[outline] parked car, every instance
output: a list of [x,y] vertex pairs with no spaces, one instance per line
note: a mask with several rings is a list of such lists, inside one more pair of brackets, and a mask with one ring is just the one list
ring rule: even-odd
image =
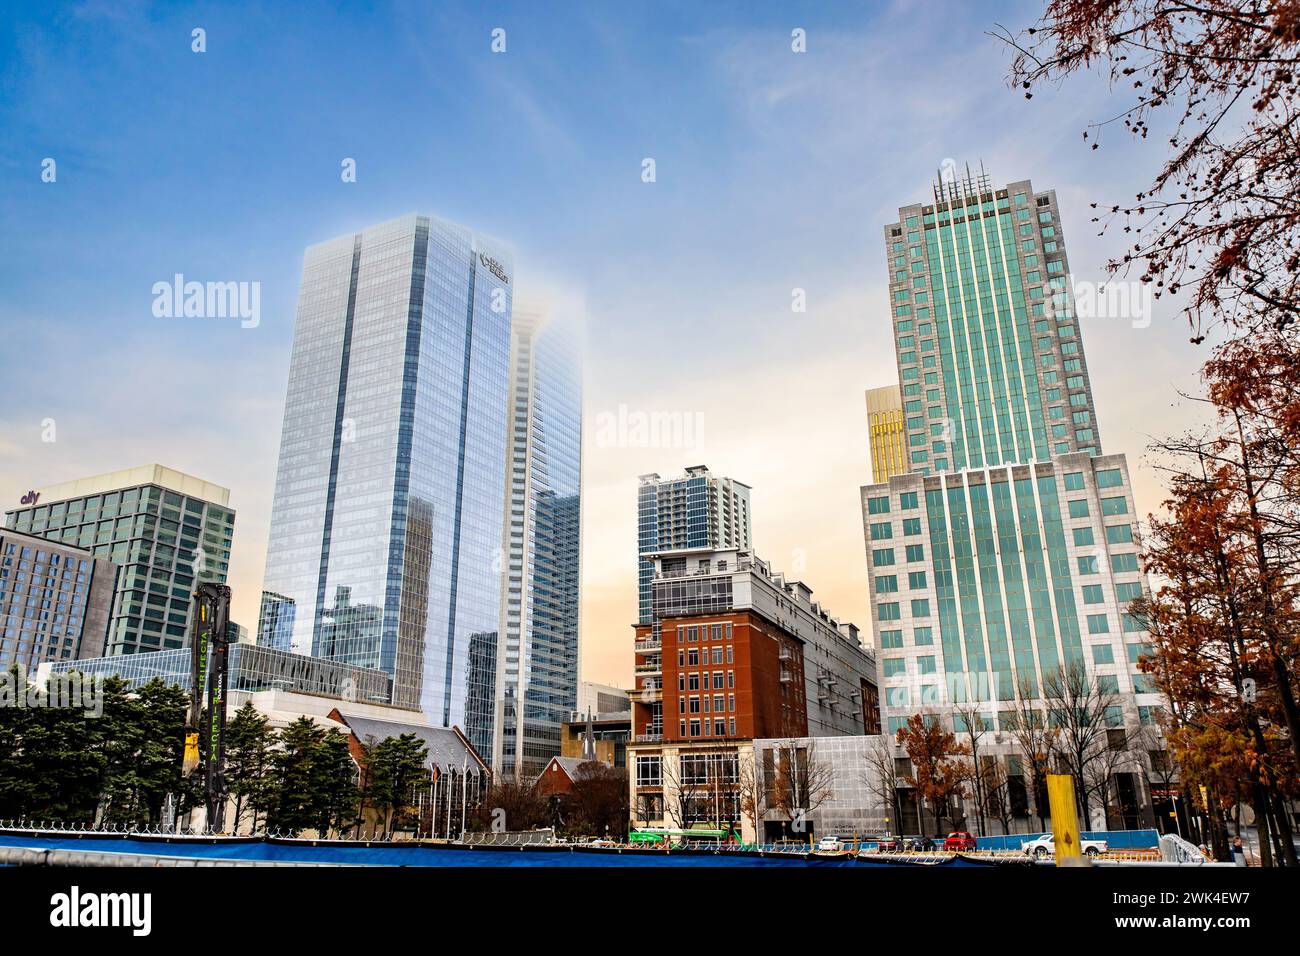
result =
[[888,852],[897,852],[900,847],[899,838],[890,836],[892,837],[882,837],[877,843],[877,852],[883,853]]
[[928,836],[918,835],[904,837],[902,849],[905,851],[928,851],[936,849],[935,841]]
[[964,831],[954,831],[948,835],[944,842],[944,850],[960,852],[965,851],[974,851],[977,847],[977,840],[971,833]]
[[845,851],[845,847],[839,837],[835,836],[825,836],[819,839],[816,852],[821,853],[840,853]]
[[[1041,859],[1055,855],[1054,834],[1045,834],[1034,840],[1023,842],[1021,846],[1022,851],[1036,859]],[[1081,852],[1092,859],[1107,852],[1108,848],[1107,842],[1103,840],[1097,840],[1081,839]]]

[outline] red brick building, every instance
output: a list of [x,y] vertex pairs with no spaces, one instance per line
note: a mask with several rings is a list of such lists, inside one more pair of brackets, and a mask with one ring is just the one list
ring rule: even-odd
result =
[[[640,734],[657,734],[670,741],[807,735],[807,718],[802,643],[749,610],[737,610],[726,613],[669,617],[661,621],[663,638],[656,652],[651,624],[636,627],[638,674],[644,690],[633,701],[633,721]],[[647,678],[655,686],[649,693],[644,689]],[[661,730],[649,729],[662,719]]]
[[635,686],[631,699],[633,740],[629,747],[629,773],[634,825],[675,827],[722,826],[739,822],[746,780],[753,778],[753,740],[862,735],[880,732],[875,655],[859,643],[857,628],[834,618],[812,599],[812,589],[777,572],[747,551],[700,551],[655,556],[651,587],[653,621],[634,626]]

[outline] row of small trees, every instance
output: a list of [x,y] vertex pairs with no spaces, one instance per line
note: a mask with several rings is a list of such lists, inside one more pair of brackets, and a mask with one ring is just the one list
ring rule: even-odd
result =
[[1109,826],[1117,809],[1116,773],[1133,772],[1148,778],[1161,768],[1148,765],[1147,752],[1159,749],[1159,732],[1151,726],[1129,736],[1120,718],[1119,699],[1077,661],[1044,676],[1041,693],[1026,684],[1001,713],[1001,732],[1007,735],[1020,764],[1023,792],[1004,760],[993,754],[988,738],[993,732],[985,707],[974,703],[951,707],[954,726],[949,730],[938,713],[914,713],[896,735],[896,743],[906,752],[911,772],[898,771],[893,748],[886,741],[868,756],[873,785],[893,819],[901,818],[900,783],[912,788],[921,811],[928,806],[936,829],[947,819],[954,824],[957,801],[968,802],[980,832],[988,832],[988,821],[995,820],[1010,833],[1014,817],[1033,813],[1044,830],[1049,813],[1046,801],[1046,776],[1053,772],[1069,773],[1074,779],[1078,814],[1087,827],[1094,809],[1102,810]]
[[414,827],[415,795],[427,789],[431,774],[426,765],[427,748],[413,733],[382,739],[369,748],[359,760],[354,759],[347,737],[334,727],[327,730],[304,715],[277,732],[266,718],[247,701],[231,718],[226,737],[226,781],[233,804],[233,827],[237,832],[247,819],[253,832],[263,829],[295,834],[312,829],[322,837],[341,836],[358,828],[370,815],[386,835],[395,828]]
[[[77,700],[96,701],[93,712],[84,707],[53,706],[47,688],[29,686],[16,668],[6,676],[10,685],[23,688],[23,699],[0,706],[0,819],[26,819],[96,826],[160,826],[169,794],[178,818],[203,803],[199,775],[181,777],[182,738],[189,695],[157,678],[132,691],[118,676],[94,679],[74,674],[65,679],[78,684]],[[378,741],[357,761],[350,750],[347,736],[335,729],[326,730],[305,716],[278,730],[248,702],[229,719],[226,737],[226,780],[233,806],[232,829],[273,830],[291,834],[313,829],[323,836],[343,834],[368,816],[386,831],[409,823],[415,794],[428,785],[427,748],[411,733]]]
[[196,793],[183,786],[180,778],[182,734],[188,697],[182,690],[155,679],[132,694],[121,679],[112,676],[97,683],[71,675],[78,700],[95,701],[94,709],[53,705],[46,688],[29,686],[20,669],[0,675],[18,693],[0,709],[0,818],[22,818],[106,825],[159,823],[168,794],[178,794],[185,805],[194,805]]

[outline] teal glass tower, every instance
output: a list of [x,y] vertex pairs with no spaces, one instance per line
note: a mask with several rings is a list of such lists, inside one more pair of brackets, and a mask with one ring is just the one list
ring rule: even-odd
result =
[[986,174],[936,182],[931,202],[901,207],[898,221],[885,227],[895,343],[904,407],[908,463],[912,469],[924,473],[1037,461],[1072,452],[1096,453],[1100,449],[1092,391],[1068,283],[1069,269],[1055,191],[1036,191],[1028,180],[993,189]]
[[1103,455],[1097,429],[1094,400],[1073,299],[1056,195],[1022,180],[997,189],[985,174],[936,182],[930,201],[903,207],[883,232],[890,275],[891,316],[901,385],[909,472],[860,489],[874,633],[881,666],[884,722],[891,735],[914,713],[978,704],[989,730],[1006,730],[1014,700],[1041,695],[1044,677],[1077,662],[1115,697],[1114,728],[1150,723],[1160,701],[1136,666],[1149,638],[1129,604],[1144,594],[1131,477],[1124,455]]

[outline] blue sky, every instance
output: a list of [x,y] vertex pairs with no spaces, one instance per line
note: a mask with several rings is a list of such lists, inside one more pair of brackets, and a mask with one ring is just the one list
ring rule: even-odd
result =
[[[0,499],[9,507],[26,488],[156,460],[231,487],[238,514],[234,563],[237,620],[254,624],[302,250],[310,244],[415,210],[460,221],[514,245],[519,294],[558,294],[584,302],[588,331],[587,423],[619,407],[699,414],[704,438],[685,448],[587,447],[584,665],[591,679],[625,680],[634,600],[635,475],[702,462],[755,486],[755,545],[779,568],[796,564],[831,609],[867,627],[867,590],[856,488],[868,480],[862,389],[895,380],[880,230],[900,205],[923,199],[943,159],[983,164],[998,183],[1025,178],[1059,191],[1073,273],[1096,278],[1121,239],[1095,236],[1089,201],[1120,201],[1144,184],[1159,157],[1157,144],[1134,144],[1112,131],[1096,154],[1082,144],[1082,127],[1115,111],[1103,79],[1085,78],[1027,100],[1006,85],[1007,53],[985,31],[1031,24],[1041,3],[433,4],[298,5],[6,4],[0,37]],[[1192,387],[1200,355],[1166,307],[1148,330],[1107,323],[1084,329],[1105,449],[1139,457],[1148,436],[1192,420],[1173,389]],[[261,282],[261,325],[248,330],[229,320],[154,318],[151,287],[179,272],[192,279]],[[1154,475],[1142,473],[1139,510],[1159,505]],[[791,313],[791,289],[806,289],[808,312]],[[790,31],[807,30],[807,53],[792,53]],[[357,160],[357,183],[340,181],[343,158]],[[57,160],[58,182],[41,182],[43,158]],[[206,29],[207,52],[191,52],[193,28]],[[492,29],[506,30],[506,53],[491,52]],[[656,182],[641,182],[644,158],[656,160]],[[57,441],[40,440],[45,418],[56,420]]]

